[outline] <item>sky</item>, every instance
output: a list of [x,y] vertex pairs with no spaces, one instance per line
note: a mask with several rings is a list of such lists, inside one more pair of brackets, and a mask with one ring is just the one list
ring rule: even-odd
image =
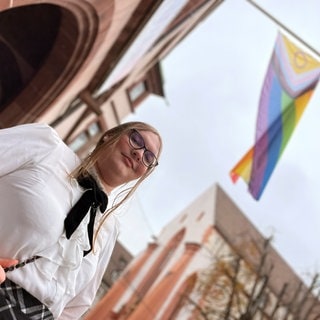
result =
[[[128,117],[124,121],[141,120],[154,125],[162,134],[164,149],[156,171],[140,188],[125,210],[119,214],[121,225],[120,240],[134,255],[145,249],[148,242],[160,233],[162,228],[206,190],[217,182],[241,210],[264,236],[274,235],[273,246],[297,273],[302,277],[320,270],[320,203],[319,199],[320,185],[320,149],[317,140],[320,135],[320,92],[317,88],[298,126],[294,132],[260,200],[254,200],[248,192],[245,183],[241,180],[235,185],[230,181],[229,172],[254,142],[256,119],[261,88],[279,28],[276,24],[245,0],[226,0],[222,5],[192,31],[162,62],[166,100],[152,95],[138,108],[135,114]],[[320,51],[319,20],[320,4],[319,0],[257,0],[256,2],[316,50]]]

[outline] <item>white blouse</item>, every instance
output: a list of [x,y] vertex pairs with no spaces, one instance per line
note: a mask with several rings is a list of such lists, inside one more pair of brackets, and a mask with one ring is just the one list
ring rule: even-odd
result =
[[[69,173],[78,165],[80,161],[74,152],[68,148],[53,129],[47,125],[37,124],[28,124],[0,130],[0,199],[1,213],[0,236],[0,257],[24,260],[36,255],[41,256],[38,260],[23,267],[7,273],[7,277],[24,288],[48,307],[56,319],[63,320],[78,319],[91,305],[108,263],[119,231],[118,221],[114,215],[110,215],[105,222],[94,247],[94,251],[83,258],[83,251],[90,248],[87,234],[88,214],[69,240],[65,237],[64,226],[64,220],[70,209],[80,197],[83,191],[75,179],[70,178]],[[98,210],[95,227],[103,216]]]

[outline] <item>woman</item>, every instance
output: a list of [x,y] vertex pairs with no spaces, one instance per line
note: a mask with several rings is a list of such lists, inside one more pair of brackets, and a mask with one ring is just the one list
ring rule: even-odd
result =
[[[139,185],[156,167],[162,146],[162,141],[157,131],[149,125],[139,122],[132,122],[123,124],[108,131],[102,136],[93,152],[82,161],[67,147],[51,127],[40,124],[29,124],[0,130],[0,194],[2,222],[0,228],[0,257],[19,260],[18,268],[9,268],[6,274],[6,281],[1,284],[0,295],[0,319],[6,319],[4,315],[14,312],[21,315],[7,319],[79,319],[92,303],[113,249],[118,233],[118,222],[113,212],[129,198]],[[116,188],[124,185],[131,182],[123,198],[115,204],[109,204],[107,211],[108,196]],[[15,295],[24,296],[22,302],[9,295],[13,286]],[[41,318],[33,317],[33,312],[44,314]],[[16,300],[8,304],[16,307],[6,306],[6,301]],[[20,309],[28,317],[23,318]]]

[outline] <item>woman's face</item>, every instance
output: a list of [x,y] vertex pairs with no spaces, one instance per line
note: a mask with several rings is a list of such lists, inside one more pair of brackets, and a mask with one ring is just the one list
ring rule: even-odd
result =
[[156,157],[159,153],[160,147],[160,141],[158,136],[152,132],[148,131],[134,131],[142,138],[142,142],[144,142],[145,148],[135,149],[130,143],[129,139],[131,132],[122,135],[116,144],[112,152],[108,152],[102,153],[96,163],[96,169],[106,191],[109,192],[114,188],[123,184],[139,178],[148,170],[148,167],[143,163],[142,158],[146,149],[152,152]]

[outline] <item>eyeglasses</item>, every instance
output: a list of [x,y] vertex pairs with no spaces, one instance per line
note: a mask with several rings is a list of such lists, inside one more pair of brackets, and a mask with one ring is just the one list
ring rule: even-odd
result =
[[154,167],[158,165],[158,161],[156,155],[155,157],[154,153],[147,149],[145,145],[145,142],[142,136],[137,130],[133,129],[132,130],[129,137],[129,142],[132,148],[136,150],[143,149],[144,149],[142,160],[143,164],[147,167],[150,168]]

